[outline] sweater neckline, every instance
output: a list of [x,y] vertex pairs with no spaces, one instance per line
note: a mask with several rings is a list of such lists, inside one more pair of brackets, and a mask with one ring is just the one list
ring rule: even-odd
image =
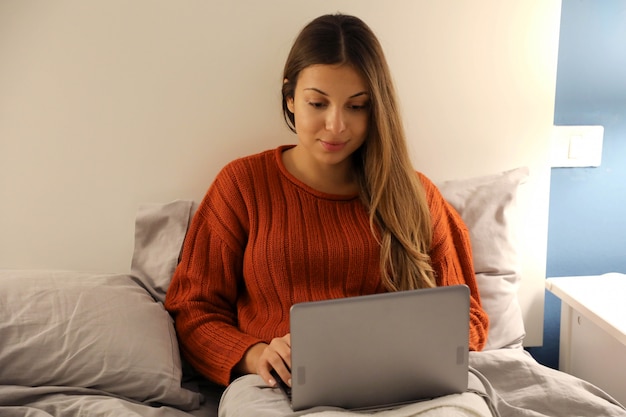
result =
[[328,200],[347,201],[354,200],[359,198],[359,194],[357,193],[346,195],[326,193],[309,186],[292,175],[286,168],[282,159],[282,153],[287,150],[296,146],[292,144],[287,145],[282,145],[275,149],[274,153],[275,161],[282,175],[290,182],[307,193],[319,198]]

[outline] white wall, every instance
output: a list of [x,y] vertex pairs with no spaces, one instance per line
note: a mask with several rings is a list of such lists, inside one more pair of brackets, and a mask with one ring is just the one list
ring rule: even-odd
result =
[[[201,198],[220,167],[233,158],[296,140],[282,123],[280,108],[280,76],[286,54],[299,29],[318,14],[339,11],[359,15],[375,30],[384,46],[397,83],[416,168],[439,180],[467,177],[529,164],[533,176],[525,189],[525,275],[535,279],[534,292],[524,299],[526,319],[537,321],[543,311],[543,283],[547,234],[549,171],[546,152],[553,120],[560,0],[410,0],[387,2],[368,0],[314,2],[279,0],[254,1],[78,0],[3,0],[0,4],[0,267],[81,269],[103,271],[128,271],[132,253],[134,216],[140,202],[165,202],[177,198]],[[531,330],[527,340],[541,342],[539,329]]]

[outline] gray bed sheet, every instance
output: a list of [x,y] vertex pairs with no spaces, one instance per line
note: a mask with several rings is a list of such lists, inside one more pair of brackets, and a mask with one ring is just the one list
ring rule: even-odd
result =
[[0,386],[0,417],[155,417],[216,417],[222,389],[210,384],[206,384],[200,387],[205,399],[200,408],[192,411],[184,411],[168,406],[150,405],[131,400],[98,390],[72,387],[55,387],[51,386],[35,387],[11,386]]
[[544,366],[535,361],[529,353],[521,348],[517,349],[504,349],[470,353],[469,361],[472,371],[482,380],[488,400],[498,416],[506,417],[543,417],[554,416],[573,417],[626,416],[626,409],[604,391],[585,381],[565,373]]
[[[479,378],[484,386],[485,398],[496,416],[506,417],[589,416],[626,416],[626,409],[598,387],[567,374],[540,365],[524,349],[503,349],[490,351],[470,353],[471,372]],[[206,398],[200,409],[188,413],[171,407],[148,405],[115,396],[97,390],[68,387],[40,387],[0,386],[0,417],[77,417],[81,416],[100,417],[126,416],[133,417],[217,417],[217,409],[222,389],[211,384],[200,382],[198,388]]]

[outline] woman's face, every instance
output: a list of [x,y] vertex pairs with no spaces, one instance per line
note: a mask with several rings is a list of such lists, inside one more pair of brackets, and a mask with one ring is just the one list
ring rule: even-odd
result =
[[367,136],[370,111],[370,97],[366,82],[359,73],[350,66],[344,65],[313,65],[306,68],[300,72],[294,93],[294,97],[286,100],[289,110],[294,114],[296,130],[300,143],[317,163],[331,165],[339,164],[345,161],[349,162],[349,156],[363,144]]

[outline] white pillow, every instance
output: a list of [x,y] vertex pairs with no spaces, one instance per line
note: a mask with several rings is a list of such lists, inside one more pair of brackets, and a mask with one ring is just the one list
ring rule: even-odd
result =
[[97,275],[76,272],[0,270],[0,385],[43,386],[69,386],[95,389],[147,403],[165,404],[187,410],[199,408],[200,395],[181,387],[181,362],[172,320],[167,311],[128,275]]
[[523,167],[497,174],[461,180],[446,181],[437,185],[444,197],[459,213],[469,229],[473,253],[474,266],[482,304],[490,319],[490,326],[485,350],[509,347],[521,347],[525,333],[522,312],[516,295],[521,277],[521,267],[516,238],[517,219],[516,206],[516,198],[519,185],[528,177],[528,168]]

